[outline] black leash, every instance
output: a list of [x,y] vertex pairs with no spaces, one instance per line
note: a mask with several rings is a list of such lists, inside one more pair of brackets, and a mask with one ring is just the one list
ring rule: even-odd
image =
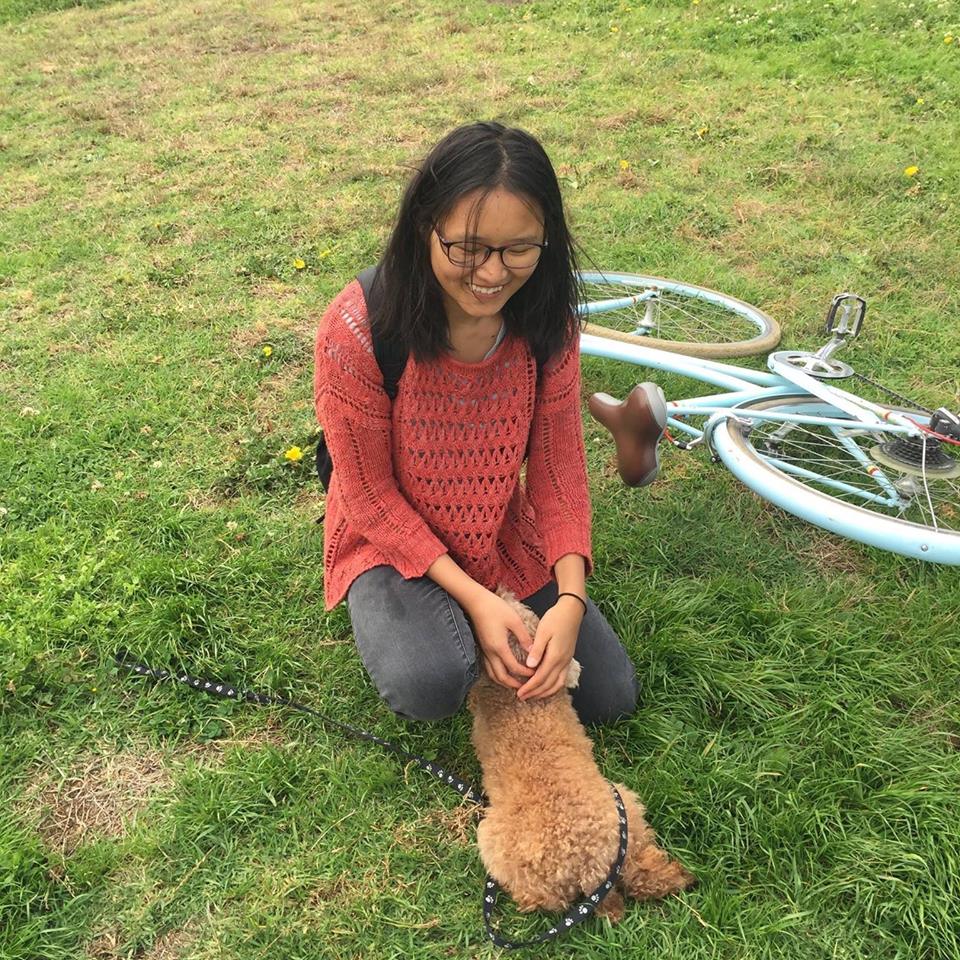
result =
[[445,770],[438,764],[406,751],[379,737],[324,715],[310,707],[286,698],[249,691],[242,691],[228,683],[195,677],[183,671],[176,673],[162,669],[155,669],[130,657],[129,652],[121,650],[114,655],[118,666],[129,670],[137,675],[157,680],[174,680],[200,692],[223,698],[252,703],[263,706],[276,705],[288,707],[313,716],[355,737],[373,742],[409,761],[415,762],[421,769],[455,789],[468,800],[481,806],[485,804],[485,797],[459,778]]
[[[196,677],[184,671],[175,672],[152,667],[133,658],[128,651],[119,650],[114,657],[117,666],[140,676],[158,680],[172,680],[209,695],[265,706],[274,705],[287,707],[310,715],[354,737],[373,742],[411,762],[458,792],[466,799],[482,807],[487,803],[486,797],[455,775],[445,770],[438,764],[411,753],[375,735],[324,715],[312,708],[290,699],[251,691],[243,691],[229,683]],[[533,939],[520,942],[505,940],[493,926],[492,917],[500,889],[496,881],[489,875],[484,883],[483,913],[486,930],[493,943],[503,949],[510,950],[527,947],[552,940],[590,917],[617,881],[625,858],[627,846],[627,819],[621,796],[611,783],[619,824],[619,844],[617,857],[604,882],[591,894],[575,904],[559,922]]]

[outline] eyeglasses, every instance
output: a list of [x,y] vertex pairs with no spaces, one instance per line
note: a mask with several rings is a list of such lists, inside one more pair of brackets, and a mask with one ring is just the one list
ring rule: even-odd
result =
[[493,253],[499,253],[504,267],[516,269],[530,269],[537,265],[544,248],[548,245],[547,241],[540,243],[530,241],[498,247],[494,247],[474,241],[446,241],[435,228],[438,240],[450,262],[456,266],[473,268],[478,267],[487,261]]

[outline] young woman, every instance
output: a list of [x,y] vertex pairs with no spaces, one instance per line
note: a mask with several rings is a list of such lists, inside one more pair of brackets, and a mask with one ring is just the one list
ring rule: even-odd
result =
[[[590,514],[581,418],[575,257],[555,173],[543,148],[531,135],[494,123],[474,123],[452,131],[432,150],[407,187],[380,269],[372,318],[357,280],[349,284],[328,307],[316,339],[315,400],[334,468],[326,502],[324,571],[327,610],[346,596],[359,654],[381,695],[396,713],[419,720],[447,718],[459,709],[480,668],[523,700],[546,697],[560,689],[571,656],[584,667],[572,700],[583,722],[603,721],[632,712],[636,699],[634,668],[615,634],[585,592],[585,579],[591,567]],[[393,339],[407,356],[394,401],[388,397],[371,341],[371,322],[380,340]],[[529,637],[514,610],[493,591],[503,584],[541,617],[536,637]],[[526,649],[526,663],[516,662],[506,640],[512,630]]]

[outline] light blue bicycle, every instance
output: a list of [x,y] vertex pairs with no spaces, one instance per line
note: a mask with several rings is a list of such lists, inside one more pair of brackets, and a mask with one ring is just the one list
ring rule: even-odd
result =
[[586,296],[580,310],[587,321],[581,336],[582,354],[614,359],[696,379],[720,388],[725,392],[667,402],[655,384],[640,384],[623,404],[602,393],[591,398],[591,412],[616,434],[620,474],[632,485],[648,482],[657,471],[653,451],[663,426],[675,445],[688,449],[701,445],[712,451],[747,486],[777,506],[836,534],[903,555],[937,563],[960,565],[960,417],[946,409],[930,411],[882,388],[896,405],[873,402],[837,385],[841,381],[869,382],[833,355],[860,331],[867,304],[853,293],[835,296],[827,316],[828,343],[815,352],[777,351],[769,354],[766,373],[709,358],[765,352],[778,345],[780,329],[763,312],[739,300],[705,288],[654,277],[609,272],[581,274]]

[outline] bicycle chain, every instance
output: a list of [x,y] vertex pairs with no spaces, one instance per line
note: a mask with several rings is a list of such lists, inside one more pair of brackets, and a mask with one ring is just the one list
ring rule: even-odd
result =
[[853,376],[858,379],[878,389],[882,392],[914,409],[921,411],[929,415],[933,415],[934,411],[920,404],[857,372],[853,370]]

